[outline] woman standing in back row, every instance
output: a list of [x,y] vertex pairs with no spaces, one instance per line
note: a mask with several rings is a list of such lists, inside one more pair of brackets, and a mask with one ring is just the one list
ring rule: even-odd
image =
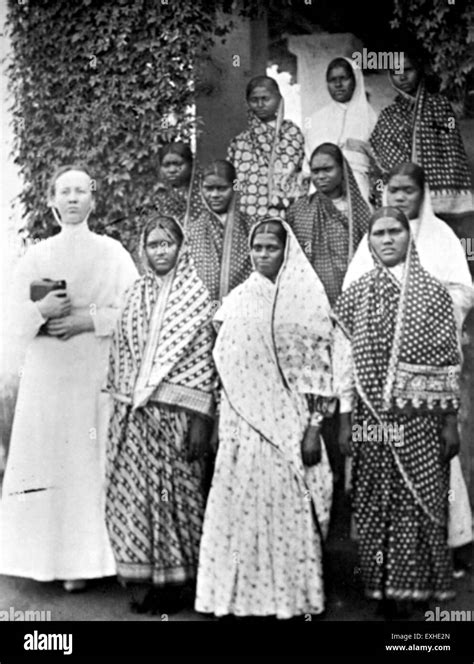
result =
[[471,189],[472,185],[467,157],[454,111],[446,97],[428,91],[421,58],[411,50],[407,50],[404,59],[403,71],[390,71],[390,80],[397,93],[394,101],[382,111],[370,139],[370,142],[379,165],[385,175],[398,164],[405,162],[413,162],[423,167],[430,190],[432,205],[435,213],[460,213],[473,209]]
[[327,142],[334,143],[341,149],[351,168],[361,193],[367,202],[370,194],[369,169],[370,163],[368,142],[377,120],[377,115],[367,99],[362,71],[349,58],[337,57],[329,63],[326,74],[327,86],[331,101],[311,116],[306,138],[306,148],[309,157],[318,145]]
[[241,210],[251,217],[263,217],[271,213],[284,217],[284,211],[292,201],[305,192],[301,174],[304,158],[304,136],[293,122],[284,119],[284,104],[278,85],[275,80],[267,76],[256,76],[247,84],[246,97],[248,108],[248,128],[233,139],[229,145],[227,158],[236,168]]

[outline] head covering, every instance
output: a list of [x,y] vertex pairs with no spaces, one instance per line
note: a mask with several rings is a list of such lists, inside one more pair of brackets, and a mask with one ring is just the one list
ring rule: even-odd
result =
[[328,104],[314,114],[311,119],[311,125],[308,131],[307,146],[309,154],[320,144],[324,142],[332,142],[339,146],[343,145],[348,138],[356,139],[367,142],[376,123],[377,117],[375,112],[367,99],[363,74],[361,69],[349,58],[344,58],[349,64],[353,72],[355,80],[355,88],[351,99],[347,102],[339,102],[332,99]]
[[[145,406],[149,399],[209,415],[213,414],[213,399],[214,369],[211,355],[214,338],[211,323],[211,303],[208,291],[197,275],[184,240],[180,248],[174,268],[163,278],[157,277],[151,268],[136,282],[127,295],[126,301],[112,345],[108,383],[108,389],[115,398],[133,404],[134,409]],[[175,220],[176,225],[184,234],[179,222]]]
[[466,153],[452,107],[447,99],[441,95],[429,93],[426,89],[425,82],[421,80],[415,98],[396,88],[398,94],[394,101],[382,111],[370,139],[377,160],[382,171],[387,172],[396,164],[409,161],[416,163],[424,168],[436,212],[460,212],[472,209],[471,178]]
[[[330,317],[330,306],[323,285],[306,258],[289,225],[285,221],[277,220],[286,233],[286,239],[284,259],[273,288],[273,312],[271,322],[275,356],[284,382],[290,389],[301,393],[318,395],[329,398],[333,398],[331,363],[332,324]],[[232,331],[228,328],[222,328],[218,337],[223,340],[228,333],[235,337],[242,325],[242,333],[245,337],[245,312],[252,314],[253,303],[257,300],[253,293],[258,291],[262,279],[270,283],[268,279],[254,271],[251,276],[225,299],[221,308],[215,316],[215,320],[231,320]],[[249,392],[246,385],[242,383],[241,388],[234,388],[242,393],[240,398],[245,399]],[[250,238],[254,237],[255,231],[263,222],[258,222],[251,231]]]
[[414,242],[410,239],[401,284],[370,248],[374,268],[346,290],[337,301],[333,315],[351,341],[357,393],[374,414],[398,411],[444,412],[457,409],[459,405],[460,358],[452,302],[446,289],[421,266]]
[[[464,251],[458,238],[445,222],[434,215],[431,202],[429,187],[426,184],[418,218],[409,220],[411,232],[421,264],[430,274],[446,286],[453,300],[459,332],[468,309],[473,306],[473,297],[472,280]],[[343,291],[374,267],[374,261],[369,249],[368,242],[364,239],[360,244],[348,268],[343,285]],[[387,185],[383,194],[383,205],[387,204]]]
[[309,197],[302,197],[291,206],[287,213],[287,219],[307,257],[323,284],[331,305],[335,302],[342,290],[342,284],[350,261],[368,227],[370,208],[362,196],[349,164],[343,155],[343,190],[348,206],[347,216],[337,209],[331,199],[321,192],[317,191]]
[[235,190],[226,215],[225,224],[219,215],[214,212],[202,196],[202,206],[200,214],[190,224],[188,233],[190,250],[199,276],[208,288],[211,298],[215,302],[219,302],[227,293],[246,279],[252,270],[248,248],[248,235],[250,231],[252,220],[246,215],[240,211],[239,194]]
[[280,218],[276,217],[265,217],[254,225],[249,235],[249,246],[251,250],[256,235],[262,233],[273,234],[280,242],[284,246],[286,242],[287,235]]

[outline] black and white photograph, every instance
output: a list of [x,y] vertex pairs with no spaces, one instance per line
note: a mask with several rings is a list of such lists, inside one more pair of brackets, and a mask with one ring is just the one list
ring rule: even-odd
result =
[[[0,663],[16,657],[89,655],[83,635],[107,628],[110,656],[129,651],[137,663],[146,653],[138,629],[148,643],[167,641],[167,656],[183,653],[208,632],[236,641],[234,654],[244,653],[246,634],[293,635],[327,657],[355,653],[395,661],[435,653],[435,659],[472,662],[474,609],[473,551],[474,451],[474,4],[466,0],[143,0],[0,0],[1,187],[0,360]],[[132,637],[135,649],[120,651]]]

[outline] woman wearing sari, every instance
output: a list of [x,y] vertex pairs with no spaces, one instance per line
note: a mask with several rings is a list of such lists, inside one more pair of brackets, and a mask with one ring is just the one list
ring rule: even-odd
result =
[[214,337],[211,322],[211,305],[208,291],[198,277],[183,241],[183,230],[174,218],[156,215],[145,226],[142,244],[147,271],[129,291],[112,345],[107,389],[113,397],[113,409],[109,429],[106,510],[107,525],[120,579],[129,584],[146,584],[148,591],[144,598],[132,601],[133,610],[170,613],[180,610],[185,602],[185,591],[195,578],[204,506],[199,458],[205,454],[213,416],[213,390],[215,379],[211,353]]
[[248,249],[248,238],[252,222],[249,217],[239,209],[238,195],[233,189],[237,174],[232,164],[223,160],[215,160],[204,169],[201,188],[203,205],[202,213],[192,221],[189,231],[189,246],[198,274],[208,289],[213,301],[220,302],[227,293],[246,279],[252,270]]
[[[388,183],[384,192],[384,203],[401,209],[409,220],[410,230],[422,267],[431,275],[444,285],[451,297],[456,321],[459,347],[461,346],[461,334],[463,322],[473,302],[472,281],[463,248],[457,237],[447,224],[433,214],[429,189],[425,181],[424,169],[414,163],[403,163],[393,168],[388,177]],[[459,457],[455,456],[451,462],[450,487],[452,491],[452,499],[449,504],[450,515],[449,522],[449,545],[455,549],[472,542],[471,512],[466,486],[461,469]],[[343,285],[344,290],[375,267],[373,254],[370,250],[368,240],[364,237],[349,266]]]
[[[406,162],[397,165],[390,171],[383,196],[384,204],[400,208],[409,219],[410,229],[414,239],[422,266],[433,276],[444,284],[452,297],[458,329],[460,334],[464,319],[472,304],[472,280],[463,248],[458,238],[448,225],[433,214],[429,187],[426,181],[424,169],[414,163]],[[374,267],[373,257],[366,241],[362,241],[349,265],[343,285],[344,289],[365,273]]]
[[259,76],[250,80],[247,86],[246,97],[248,108],[248,128],[233,139],[229,145],[227,157],[236,169],[239,188],[241,194],[240,203],[241,210],[251,217],[263,217],[270,213],[283,216],[284,211],[293,200],[304,193],[305,188],[302,184],[302,169],[304,158],[304,136],[293,122],[284,119],[284,104],[278,85],[275,80],[267,76]]
[[159,151],[159,176],[156,190],[150,203],[150,209],[166,216],[176,217],[186,230],[191,219],[195,219],[201,208],[201,201],[199,189],[199,174],[189,145],[178,140],[164,145]]
[[316,189],[315,193],[302,197],[290,206],[287,212],[287,220],[306,255],[322,282],[332,306],[342,291],[342,285],[348,265],[363,236],[367,231],[370,214],[369,206],[362,197],[349,164],[338,147],[331,143],[323,143],[314,150],[310,158],[311,179]]
[[326,74],[327,86],[332,101],[311,116],[306,136],[307,153],[308,157],[319,144],[326,142],[334,143],[341,149],[351,168],[361,194],[367,202],[370,194],[369,171],[369,139],[377,120],[377,115],[367,99],[362,71],[349,58],[337,57],[329,63]]
[[370,222],[369,241],[375,267],[349,287],[337,301],[334,316],[338,327],[335,337],[335,385],[341,400],[340,444],[344,453],[353,455],[352,498],[358,534],[360,562],[366,597],[381,600],[384,613],[401,617],[409,610],[409,602],[422,602],[433,598],[439,601],[453,597],[451,561],[447,543],[449,460],[460,449],[455,416],[459,405],[460,357],[452,301],[446,289],[421,266],[406,215],[398,208],[384,207],[372,215]]
[[331,326],[328,301],[321,283],[303,254],[289,226],[284,222],[270,218],[257,223],[250,236],[251,255],[255,270],[248,279],[229,294],[216,314],[215,321],[221,324],[214,352],[214,358],[222,385],[216,467],[207,504],[201,544],[195,610],[217,615],[294,617],[303,614],[320,614],[324,609],[322,566],[322,544],[328,525],[332,488],[332,477],[319,429],[324,416],[332,411]]
[[397,93],[395,100],[386,108],[382,110],[370,140],[376,159],[384,174],[401,162],[414,162],[423,167],[430,190],[433,208],[436,213],[460,213],[473,209],[471,190],[472,185],[466,153],[456,120],[455,114],[449,102],[444,96],[428,92],[420,59],[412,54],[405,54],[403,72],[394,71],[390,73],[390,80]]

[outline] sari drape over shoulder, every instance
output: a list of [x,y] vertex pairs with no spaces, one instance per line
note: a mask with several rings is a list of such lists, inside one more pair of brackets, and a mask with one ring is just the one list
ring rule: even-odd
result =
[[343,182],[344,194],[348,204],[348,212],[347,216],[338,210],[330,198],[317,191],[309,197],[302,197],[290,206],[287,212],[287,220],[311,264],[324,285],[331,306],[340,294],[348,265],[368,227],[368,221],[371,213],[368,205],[361,194],[349,164],[344,157],[344,178]]
[[196,603],[197,610],[222,615],[274,615],[285,618],[307,612],[320,613],[324,606],[321,554],[322,537],[327,532],[332,488],[332,478],[325,450],[318,466],[304,467],[301,454],[301,443],[311,415],[308,401],[321,412],[329,414],[334,408],[331,365],[331,325],[328,302],[322,285],[306,259],[289,227],[285,225],[288,233],[285,260],[275,284],[256,272],[226,297],[214,320],[222,322],[213,354],[222,384],[219,441],[215,472],[207,506],[201,546]]
[[[367,596],[377,599],[387,598],[422,600],[434,597],[440,600],[452,596],[452,572],[447,540],[449,462],[444,462],[441,435],[444,414],[457,411],[459,403],[460,359],[452,301],[446,289],[421,267],[414,244],[410,244],[401,282],[376,258],[374,268],[354,283],[340,297],[335,308],[335,320],[350,341],[356,398],[355,423],[359,429],[373,432],[369,437],[353,435],[353,502],[358,532],[363,579]],[[335,353],[343,352],[336,343]]]
[[186,249],[182,246],[175,269],[161,280],[149,269],[128,293],[124,309],[112,345],[107,389],[112,394],[114,405],[109,429],[106,516],[119,576],[126,580],[150,581],[157,585],[187,581],[195,577],[204,506],[199,463],[186,461],[190,414],[213,416],[213,389],[215,385],[215,372],[211,354],[214,337],[211,321],[211,304],[208,292],[199,278]]
[[189,246],[199,276],[207,287],[213,301],[220,302],[226,294],[245,280],[250,274],[252,270],[250,259],[248,243],[248,237],[252,224],[252,220],[240,210],[239,195],[235,193],[224,223],[219,216],[211,210],[204,200],[202,210],[198,217],[194,219],[189,230]]
[[251,217],[262,217],[270,213],[282,216],[284,211],[292,201],[305,192],[306,188],[302,180],[302,169],[304,158],[304,137],[297,125],[290,121],[282,119],[283,109],[282,104],[275,124],[262,122],[252,111],[248,111],[248,128],[233,139],[230,143],[226,158],[235,166],[239,186],[241,210]]
[[418,164],[424,168],[435,212],[455,213],[468,211],[473,209],[471,189],[472,185],[468,162],[455,114],[448,100],[443,95],[428,93],[422,81],[415,98],[399,91],[394,101],[382,111],[370,139],[371,144],[380,167],[386,173],[399,163],[411,161]]
[[[409,220],[411,231],[417,250],[421,264],[427,271],[447,288],[452,298],[458,329],[460,333],[465,316],[474,303],[472,281],[464,250],[458,238],[446,223],[433,214],[430,191],[426,186],[418,218]],[[374,268],[374,260],[369,248],[367,237],[365,235],[348,267],[343,286],[343,290],[347,288],[364,274]],[[387,205],[387,193],[386,188],[383,195],[383,204]]]

